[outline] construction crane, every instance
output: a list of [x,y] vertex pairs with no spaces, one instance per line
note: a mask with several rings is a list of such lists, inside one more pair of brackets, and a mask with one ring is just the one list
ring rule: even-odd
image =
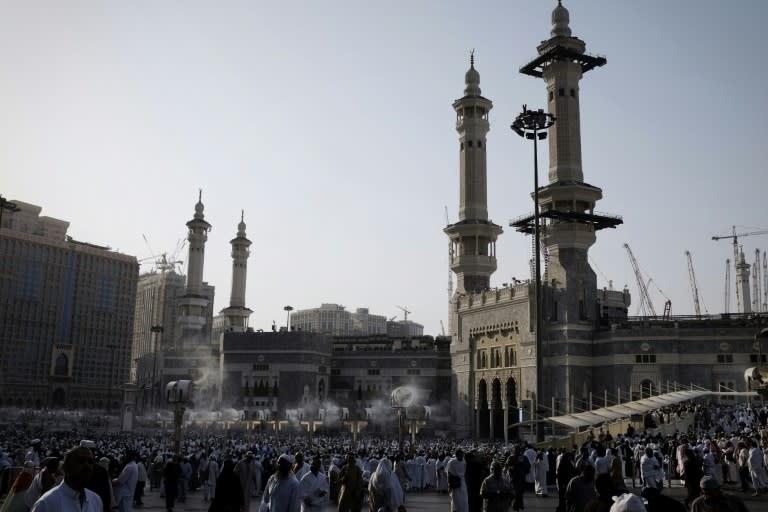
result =
[[[738,238],[742,237],[768,234],[768,230],[763,230],[741,233],[736,233],[736,226],[732,226],[732,235],[712,236],[712,240],[733,239],[734,266],[737,273],[739,268],[735,268],[739,265],[739,251]],[[742,312],[746,309],[747,305],[743,305],[738,283],[738,276],[737,274],[736,292],[737,312]]]
[[669,319],[671,312],[671,306],[672,304],[670,299],[656,283],[650,277],[647,286],[653,285],[659,293],[663,296],[665,300],[664,307],[663,318]]
[[731,287],[730,282],[730,259],[726,259],[725,278],[724,303],[724,313],[729,315],[730,297],[730,291]]
[[763,259],[762,263],[763,269],[763,311],[768,313],[768,258],[765,251],[763,251]]
[[634,271],[640,294],[640,308],[642,316],[657,316],[657,315],[650,300],[646,284],[642,275],[638,264],[629,245],[626,242],[623,246],[627,252]]
[[413,313],[406,308],[401,306],[395,306],[398,308],[402,310],[404,314],[404,322],[407,322],[408,320],[408,314]]
[[685,254],[687,259],[689,276],[693,297],[694,305],[696,316],[701,316],[701,311],[699,297],[699,292],[696,280],[692,259],[691,253],[686,249]]
[[[449,257],[448,274],[448,285],[447,289],[448,293],[448,297],[449,303],[453,296],[453,280],[451,267],[454,257],[454,253],[453,242],[450,238],[448,241],[448,253]],[[450,223],[447,206],[445,206],[445,216],[446,226],[450,226]]]
[[755,249],[755,261],[752,266],[753,270],[752,277],[752,312],[760,312],[761,296],[760,261],[760,249]]

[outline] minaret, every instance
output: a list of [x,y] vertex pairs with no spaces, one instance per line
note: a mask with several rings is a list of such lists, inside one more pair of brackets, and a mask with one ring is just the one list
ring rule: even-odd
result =
[[452,103],[457,115],[456,129],[459,135],[460,149],[460,197],[458,221],[454,224],[448,225],[444,230],[453,244],[451,269],[457,276],[456,293],[475,293],[490,287],[490,276],[496,269],[495,245],[498,235],[502,233],[502,228],[488,220],[487,201],[486,135],[489,129],[489,121],[488,114],[492,107],[492,102],[481,96],[479,73],[474,69],[474,55],[472,54],[469,69],[466,74],[464,96]]
[[195,213],[193,219],[187,222],[189,247],[188,258],[187,295],[201,295],[202,289],[204,260],[205,252],[205,244],[207,240],[207,233],[211,230],[211,226],[208,222],[204,220],[204,206],[201,199],[202,193],[200,189],[199,196],[199,200],[195,207]]
[[177,320],[178,329],[176,341],[180,348],[189,343],[198,344],[209,342],[205,337],[208,309],[214,297],[207,297],[203,290],[203,275],[205,244],[207,240],[207,233],[211,230],[211,226],[204,218],[204,206],[202,202],[202,191],[200,191],[198,202],[195,206],[195,213],[193,219],[187,222],[189,247],[188,258],[186,291],[184,295],[178,299],[179,313]]
[[739,258],[735,266],[736,270],[736,284],[741,300],[741,313],[751,313],[752,311],[751,295],[750,290],[750,264],[746,262],[742,248],[739,251]]
[[232,248],[231,254],[233,259],[232,274],[232,286],[229,307],[222,310],[221,314],[227,317],[228,330],[235,332],[243,332],[247,330],[249,317],[252,311],[245,306],[245,298],[247,267],[247,261],[249,257],[249,248],[252,242],[246,238],[246,225],[244,221],[244,212],[241,212],[241,220],[238,226],[237,236],[230,241]]
[[[545,224],[542,231],[542,244],[546,248],[548,261],[545,285],[565,293],[552,303],[557,310],[544,313],[547,317],[567,322],[595,322],[596,277],[588,262],[588,248],[595,243],[595,230],[622,224],[621,218],[594,214],[595,203],[603,197],[601,189],[584,182],[582,169],[579,100],[579,82],[585,73],[606,63],[606,58],[587,55],[585,42],[571,35],[568,10],[559,2],[552,14],[551,37],[537,46],[539,57],[520,68],[521,73],[545,79],[547,93],[547,109],[557,120],[549,130],[549,184],[539,189],[539,205]],[[513,224],[519,231],[532,232],[533,220],[531,216]]]

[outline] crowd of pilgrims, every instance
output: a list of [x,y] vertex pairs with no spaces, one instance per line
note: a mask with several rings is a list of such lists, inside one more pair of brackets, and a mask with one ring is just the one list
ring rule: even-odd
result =
[[[734,495],[722,492],[722,487],[755,495],[768,491],[768,431],[768,407],[688,403],[654,412],[653,422],[664,423],[683,416],[691,419],[688,430],[665,436],[650,429],[640,433],[631,429],[615,438],[601,429],[592,431],[587,440],[568,449],[537,448],[524,442],[515,444],[425,438],[401,451],[397,441],[361,436],[354,446],[349,436],[322,437],[282,436],[250,432],[214,434],[187,429],[180,454],[172,453],[173,441],[171,433],[110,433],[86,439],[77,431],[49,433],[12,426],[0,430],[0,512],[41,512],[40,498],[62,482],[62,461],[71,446],[89,449],[94,462],[89,481],[84,486],[100,496],[102,512],[128,512],[142,506],[146,491],[159,491],[169,512],[192,496],[210,503],[209,512],[249,512],[252,501],[259,512],[324,511],[331,502],[339,511],[404,512],[411,493],[428,491],[442,493],[453,512],[503,512],[524,510],[526,500],[553,496],[552,508],[559,512],[581,512],[626,510],[671,511],[747,510],[742,501]],[[686,488],[684,504],[663,494],[675,478]]]

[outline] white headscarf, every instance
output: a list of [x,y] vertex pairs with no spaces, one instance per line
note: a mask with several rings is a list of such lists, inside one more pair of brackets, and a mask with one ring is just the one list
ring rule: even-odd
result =
[[376,470],[370,480],[370,485],[373,490],[380,494],[384,493],[387,489],[391,487],[391,474],[392,462],[387,458],[383,458],[379,463]]

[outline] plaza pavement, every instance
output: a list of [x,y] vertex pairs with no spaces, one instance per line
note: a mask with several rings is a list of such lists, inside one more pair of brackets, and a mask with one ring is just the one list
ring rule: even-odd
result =
[[[406,496],[406,507],[409,512],[446,512],[450,511],[449,496],[431,491],[424,492],[409,492]],[[557,505],[557,491],[551,487],[549,496],[545,498],[536,497],[531,493],[525,493],[525,512],[538,511],[554,512]],[[760,512],[768,510],[768,494],[754,497],[749,493],[740,493],[737,486],[724,487],[724,492],[734,494],[742,498],[750,512]],[[203,501],[202,493],[198,491],[189,493],[185,502],[176,504],[174,512],[189,512],[207,511],[209,504]],[[146,493],[144,500],[144,508],[134,510],[158,511],[165,512],[165,504],[164,499],[160,497],[157,489]],[[685,489],[681,487],[679,481],[673,481],[673,486],[669,488],[665,487],[663,493],[681,501],[685,495]],[[253,498],[249,512],[258,512],[260,498]],[[326,512],[336,511],[336,507],[330,504],[326,508]],[[640,494],[640,488],[630,489],[636,494]],[[368,512],[365,507],[362,512]]]

